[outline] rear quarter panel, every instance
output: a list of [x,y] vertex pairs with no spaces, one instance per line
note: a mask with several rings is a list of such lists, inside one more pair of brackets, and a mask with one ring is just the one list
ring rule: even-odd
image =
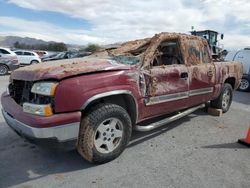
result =
[[225,79],[231,78],[235,78],[235,79],[234,89],[237,89],[240,83],[243,73],[243,67],[241,63],[239,62],[215,62],[216,72],[216,83],[221,84],[222,84],[227,80]]

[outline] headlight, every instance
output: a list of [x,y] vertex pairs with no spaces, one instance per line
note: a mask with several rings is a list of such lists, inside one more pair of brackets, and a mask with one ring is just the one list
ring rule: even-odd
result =
[[48,96],[54,96],[56,88],[58,84],[57,82],[38,82],[34,84],[31,90],[32,93]]
[[46,117],[53,115],[52,109],[50,104],[44,105],[40,105],[28,103],[23,103],[23,111],[27,113],[43,116],[47,116]]

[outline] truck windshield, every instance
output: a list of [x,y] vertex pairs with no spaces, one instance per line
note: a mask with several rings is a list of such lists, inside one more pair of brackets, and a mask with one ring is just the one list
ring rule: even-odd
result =
[[138,64],[140,61],[140,57],[138,56],[130,56],[120,55],[118,56],[112,56],[112,60],[113,59],[119,63],[131,65]]

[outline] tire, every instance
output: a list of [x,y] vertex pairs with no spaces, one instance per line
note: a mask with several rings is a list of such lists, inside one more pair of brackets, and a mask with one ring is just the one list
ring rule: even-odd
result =
[[105,163],[110,161],[116,158],[123,152],[127,145],[130,139],[132,130],[132,125],[130,117],[126,111],[120,106],[113,104],[109,104],[104,104],[96,106],[85,115],[82,119],[80,127],[78,140],[77,145],[77,149],[81,156],[88,161],[94,163]]
[[242,78],[241,83],[238,89],[238,90],[243,91],[245,92],[250,90],[250,79],[248,78]]
[[0,64],[0,75],[3,76],[1,75],[6,75],[8,72],[9,71],[7,66],[5,65]]
[[32,65],[40,63],[38,61],[34,60],[32,60],[30,64]]
[[225,83],[222,89],[222,91],[218,98],[214,100],[212,100],[210,104],[211,104],[211,107],[218,108],[218,109],[222,109],[223,113],[226,113],[229,109],[232,102],[233,90],[231,85],[227,83]]

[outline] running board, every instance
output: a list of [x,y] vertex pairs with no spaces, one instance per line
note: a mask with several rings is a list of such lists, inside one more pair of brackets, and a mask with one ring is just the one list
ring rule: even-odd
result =
[[182,112],[170,117],[164,119],[157,122],[155,122],[145,126],[136,125],[135,128],[135,130],[143,132],[150,131],[157,128],[167,124],[183,117],[190,114],[191,113],[201,108],[204,108],[205,106],[205,104],[201,104],[201,105],[190,108]]

